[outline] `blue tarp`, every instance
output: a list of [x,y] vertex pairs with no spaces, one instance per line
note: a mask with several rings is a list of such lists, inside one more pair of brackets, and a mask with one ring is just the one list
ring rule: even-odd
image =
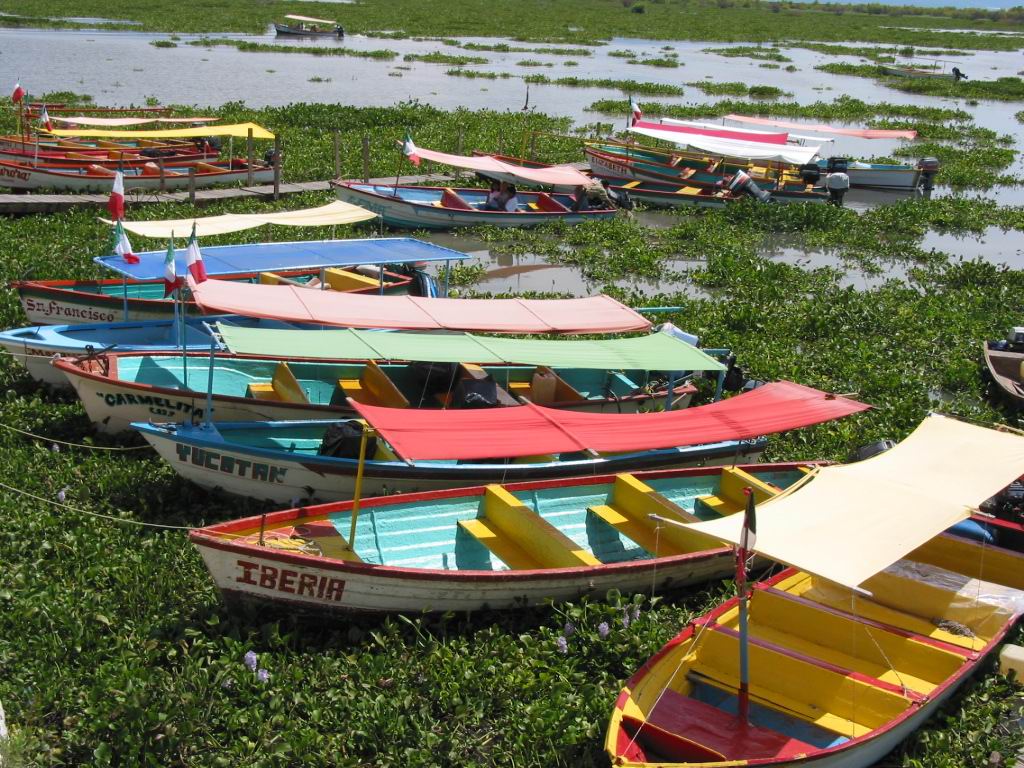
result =
[[[214,276],[254,272],[353,266],[363,264],[374,264],[455,261],[467,258],[467,254],[413,238],[380,238],[372,239],[308,241],[220,246],[200,247],[207,275]],[[94,261],[111,270],[134,280],[155,281],[163,279],[166,250],[138,253],[139,264],[129,264],[119,255],[96,257]],[[183,246],[175,251],[176,275],[186,275],[186,250]],[[181,245],[187,244],[187,238],[182,238]]]

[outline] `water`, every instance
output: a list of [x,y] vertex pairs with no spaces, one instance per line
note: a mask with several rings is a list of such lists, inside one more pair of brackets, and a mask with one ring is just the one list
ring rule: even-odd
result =
[[[168,36],[129,31],[95,31],[0,29],[0,50],[17,57],[21,72],[36,73],[26,85],[34,93],[65,89],[92,95],[98,104],[143,103],[147,98],[208,108],[241,98],[253,106],[278,106],[299,101],[348,103],[358,106],[386,106],[413,99],[442,108],[519,110],[527,98],[522,76],[539,72],[551,77],[597,77],[683,85],[684,96],[647,99],[672,104],[721,101],[684,84],[707,78],[781,87],[799,102],[832,101],[839,93],[867,101],[965,108],[979,125],[1013,136],[1017,151],[1024,151],[1024,138],[1011,105],[906,94],[880,85],[869,79],[816,72],[814,66],[833,61],[863,63],[859,57],[826,55],[800,48],[781,48],[797,70],[767,69],[760,60],[721,57],[704,49],[730,47],[725,43],[615,39],[586,56],[571,57],[540,53],[469,51],[437,41],[393,40],[351,35],[342,40],[277,38],[271,30],[263,35],[212,35],[269,44],[395,50],[399,56],[389,61],[346,57],[318,57],[302,54],[248,53],[227,46],[207,47],[188,45],[200,36],[181,35],[176,48],[156,48],[150,43]],[[598,292],[602,286],[586,280],[573,267],[547,264],[537,257],[493,257],[484,244],[473,244],[474,259],[488,268],[480,289],[491,291],[570,291],[583,294]],[[585,111],[597,99],[625,99],[619,90],[531,84],[528,106],[547,114],[571,117],[577,125],[622,123],[626,120]],[[1019,232],[986,232],[980,240],[930,233],[924,245],[956,256],[979,257],[1024,266],[1024,239]],[[960,68],[977,80],[1016,74],[1022,66],[1018,52],[978,51],[956,59]],[[466,68],[512,75],[506,79],[469,79],[446,76],[447,65],[403,61],[403,55],[436,52],[485,57],[489,63]],[[889,156],[901,142],[840,137],[822,145],[821,154],[866,158]],[[631,50],[640,58],[666,55],[668,47],[685,65],[672,69],[627,64],[626,59],[608,55],[612,51]],[[1002,187],[982,193],[960,193],[940,187],[933,194],[980,196],[1008,205],[1024,204],[1024,187]],[[902,198],[903,194],[856,190],[848,194],[845,204],[859,211]],[[792,249],[770,250],[773,258],[794,259],[809,255],[812,264],[832,265],[833,255]],[[626,285],[644,291],[688,290],[683,283],[646,284],[642,281]],[[640,213],[645,225],[672,226],[674,214]],[[507,43],[515,48],[544,49],[545,45],[483,38],[462,38],[462,42]],[[1024,175],[1024,154],[1007,173]],[[877,276],[854,276],[864,288],[875,284]],[[522,67],[517,62],[529,58],[552,66]],[[85,21],[98,24],[108,20],[97,18]]]

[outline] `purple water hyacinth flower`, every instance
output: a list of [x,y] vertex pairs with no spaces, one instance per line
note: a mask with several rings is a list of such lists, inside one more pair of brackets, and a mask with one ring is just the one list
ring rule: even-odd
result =
[[641,612],[640,606],[637,604],[633,604],[630,609],[631,622],[635,622],[639,619]]
[[621,620],[623,627],[628,629],[631,621],[630,617],[630,613],[628,608],[623,609],[623,615]]
[[63,487],[57,494],[57,499],[60,503],[64,503],[66,499],[66,493],[68,489],[67,487]]
[[270,673],[265,669],[260,668],[257,672],[257,678],[260,682],[264,683],[268,682],[270,677]]
[[52,443],[50,447],[51,452],[58,453],[60,452],[60,447],[57,443]]
[[576,629],[572,622],[566,622],[563,632],[564,636],[567,638],[571,637],[576,631]]
[[255,672],[258,664],[258,656],[254,651],[250,650],[244,656],[244,663],[246,667]]
[[598,626],[598,632],[600,639],[606,639],[610,632],[610,628],[607,622],[601,622]]
[[568,645],[567,640],[565,636],[559,636],[556,641],[556,645],[558,652],[564,655],[568,653]]

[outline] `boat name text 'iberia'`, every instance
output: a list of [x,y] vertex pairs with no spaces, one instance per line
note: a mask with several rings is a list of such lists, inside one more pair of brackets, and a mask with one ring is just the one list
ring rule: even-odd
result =
[[237,563],[242,573],[234,579],[237,583],[255,586],[268,590],[337,602],[341,601],[345,585],[345,580],[297,571],[238,559]]

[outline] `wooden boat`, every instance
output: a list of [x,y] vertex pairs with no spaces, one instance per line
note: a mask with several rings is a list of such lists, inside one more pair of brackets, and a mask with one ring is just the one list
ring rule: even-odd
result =
[[[173,319],[152,321],[138,321],[72,325],[30,326],[0,332],[0,346],[12,355],[13,359],[24,367],[33,379],[55,389],[74,391],[66,376],[50,362],[57,355],[66,356],[89,355],[110,351],[125,352],[160,352],[181,351],[180,330]],[[274,320],[233,316],[188,317],[185,322],[185,350],[192,352],[208,352],[213,340],[207,324],[226,319],[233,324],[246,327],[299,328],[303,326]]]
[[[627,195],[632,202],[641,202],[652,207],[674,207],[689,206],[709,208],[722,208],[743,199],[748,195],[723,187],[703,187],[642,181],[631,181],[624,179],[609,179],[608,188],[621,195]],[[762,193],[753,195],[756,200],[775,203],[820,203],[828,201],[828,194],[808,186],[803,194]]]
[[135,106],[115,107],[85,106],[57,103],[30,102],[25,105],[26,111],[31,114],[40,112],[44,107],[53,114],[62,114],[67,113],[97,116],[134,115],[138,114],[152,117],[169,115],[172,111],[170,107],[158,106]]
[[[865,768],[876,763],[934,714],[984,661],[1019,618],[1024,602],[1024,555],[988,547],[945,535],[910,553],[903,569],[878,575],[864,585],[876,597],[866,598],[792,567],[755,588],[750,603],[751,724],[744,728],[737,719],[738,608],[735,598],[696,620],[652,658],[628,682],[616,703],[605,746],[615,766],[704,766],[752,764],[771,766],[834,766]],[[1003,596],[1002,600],[983,602],[984,610],[957,603],[956,587],[928,581],[919,575],[942,569],[958,584],[973,579],[983,590]],[[978,558],[984,557],[985,581],[976,580]]]
[[[209,353],[156,353],[115,353],[88,357],[55,359],[52,366],[66,376],[99,431],[113,433],[129,430],[132,422],[153,420],[181,422],[202,416],[209,393],[216,422],[266,420],[350,418],[356,415],[349,401],[401,408],[473,407],[463,404],[470,392],[492,380],[496,406],[519,406],[521,397],[553,408],[628,413],[661,405],[669,395],[667,374],[641,370],[605,370],[579,367],[535,365],[477,365],[470,362],[427,369],[409,362],[341,359],[313,359],[216,355],[211,376]],[[674,407],[685,407],[697,389],[687,381],[672,388]],[[709,358],[708,367],[721,365]]]
[[[250,174],[250,165],[240,158],[227,161],[185,163],[161,169],[156,162],[150,161],[138,167],[125,167],[123,171],[125,190],[170,190],[187,188],[192,178],[196,187],[202,187],[248,181]],[[109,191],[113,181],[115,170],[96,164],[76,167],[72,166],[14,163],[0,160],[0,186],[15,189],[49,189],[73,191]],[[251,167],[252,183],[268,183],[273,181],[274,168],[258,162]],[[191,168],[195,169],[194,177],[190,176]]]
[[919,79],[941,79],[952,80],[956,78],[952,72],[946,72],[935,69],[925,69],[917,67],[909,67],[890,65],[879,65],[879,69],[883,74],[892,76]]
[[436,612],[518,608],[606,593],[612,587],[622,592],[675,590],[731,573],[732,551],[660,525],[648,517],[651,510],[683,520],[733,513],[743,507],[743,487],[753,485],[766,499],[805,475],[805,464],[779,464],[668,470],[497,485],[363,499],[356,513],[355,538],[352,542],[352,501],[288,510],[204,527],[189,534],[225,601],[278,605],[319,614],[350,612]]
[[291,36],[316,37],[341,37],[345,34],[343,27],[335,21],[314,18],[297,15],[286,15],[285,17],[290,23],[274,23],[276,35]]
[[[718,156],[693,150],[665,150],[629,143],[604,140],[597,142],[587,142],[586,147],[613,157],[627,170],[631,167],[627,161],[634,159],[645,164],[676,166],[685,161],[727,173],[743,170],[752,176],[759,185],[762,178],[777,179],[779,174],[800,178],[800,166],[778,162],[752,161],[746,158]],[[938,169],[937,163],[928,157],[915,164],[892,164],[870,163],[836,157],[814,159],[813,163],[822,177],[836,170],[847,174],[852,188],[904,189],[915,190],[934,176]],[[627,174],[623,178],[632,178]]]
[[[762,434],[810,425],[858,412],[868,406],[788,382],[775,382],[717,403],[668,412],[641,414],[605,414],[557,410],[528,403],[516,408],[436,411],[379,407],[349,400],[378,436],[374,444],[338,456],[333,454],[335,421],[295,421],[203,423],[136,423],[132,425],[179,474],[201,486],[255,498],[287,503],[294,499],[341,500],[352,498],[359,481],[362,494],[371,495],[497,483],[585,476],[641,470],[751,461],[766,448]],[[366,450],[367,460],[359,461],[359,452]],[[502,458],[485,458],[498,452]]]
[[0,148],[21,150],[32,154],[37,148],[41,151],[48,150],[58,151],[65,150],[83,151],[92,150],[105,150],[131,152],[136,152],[146,149],[168,149],[186,151],[196,146],[196,141],[183,139],[167,139],[163,140],[145,139],[123,139],[115,140],[84,138],[69,139],[53,137],[44,134],[38,137],[32,137],[19,134],[0,135]]
[[[953,520],[962,519],[990,493],[1018,473],[1024,454],[1024,438],[932,415],[897,448],[862,463],[820,469],[800,489],[760,504],[755,533],[738,516],[683,525],[681,529],[740,545],[739,563],[753,552],[765,557],[801,562],[747,591],[738,568],[739,595],[692,622],[633,675],[616,701],[604,747],[615,766],[763,766],[865,768],[875,764],[940,709],[997,646],[1024,613],[1024,554],[942,533]],[[749,498],[746,519],[752,521],[754,504]],[[741,542],[753,542],[748,553]]]
[[[366,239],[309,241],[217,246],[202,249],[208,277],[240,283],[326,287],[339,292],[432,295],[437,291],[432,277],[413,265],[418,262],[457,261],[466,257],[462,253],[409,238]],[[128,264],[116,255],[93,259],[106,268],[125,276],[123,280],[21,280],[10,283],[18,293],[26,316],[31,324],[101,323],[171,319],[174,315],[174,300],[165,297],[163,278],[165,251],[138,252],[139,264]],[[186,274],[185,249],[176,250],[176,274]],[[200,313],[191,299],[183,301],[187,313]]]
[[219,151],[212,149],[200,149],[194,146],[190,148],[172,149],[134,149],[130,150],[96,149],[50,149],[36,152],[22,149],[0,149],[0,160],[24,164],[42,164],[48,167],[61,166],[87,167],[94,164],[106,168],[115,169],[127,167],[142,167],[147,163],[156,162],[159,156],[166,166],[172,167],[183,163],[216,161],[220,155]]
[[482,210],[489,190],[481,188],[463,188],[392,185],[375,185],[352,182],[331,181],[339,199],[358,205],[379,214],[388,226],[412,229],[447,229],[488,224],[501,227],[528,227],[558,220],[571,224],[612,217],[617,213],[614,209],[572,212],[571,207],[576,200],[569,194],[518,191],[520,205],[516,212]]
[[[69,320],[81,322],[110,323],[121,321],[168,320],[174,315],[174,300],[165,296],[162,282],[102,279],[98,280],[24,280],[11,282],[10,287],[17,291],[29,324],[65,323]],[[245,283],[277,284],[286,281],[317,286],[321,269],[305,269],[242,273],[215,278]],[[327,284],[339,290],[361,293],[379,293],[380,281],[352,269],[331,269],[327,275]],[[416,270],[403,271],[385,270],[384,281],[386,294],[410,292],[414,288]],[[184,302],[187,312],[198,314],[199,310],[190,298]]]
[[[697,161],[681,159],[676,166],[655,163],[627,156],[602,152],[592,147],[586,147],[585,151],[592,173],[596,176],[609,179],[616,189],[622,188],[630,192],[630,196],[648,203],[670,206],[681,204],[699,204],[707,196],[698,190],[709,189],[712,194],[726,190],[740,168],[729,174],[719,172],[714,162],[702,166]],[[788,172],[755,178],[744,170],[759,189],[766,193],[772,202],[826,202],[829,198],[828,193],[822,188],[803,181],[798,175]],[[722,204],[736,196],[714,196]],[[768,168],[756,167],[758,173],[769,174]]]
[[[984,342],[982,350],[987,376],[990,381],[990,390],[1014,410],[1024,409],[1024,353],[1011,336],[1011,342]],[[1024,341],[1024,329],[1015,329],[1020,331],[1020,337]]]

